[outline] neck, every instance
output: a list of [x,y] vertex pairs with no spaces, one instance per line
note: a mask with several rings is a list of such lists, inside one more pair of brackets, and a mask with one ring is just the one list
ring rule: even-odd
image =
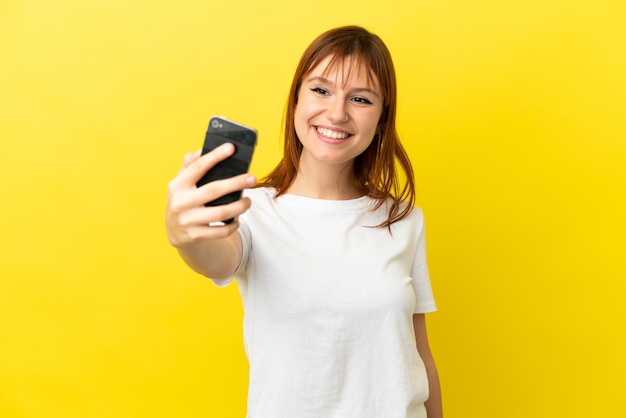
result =
[[357,186],[354,175],[352,164],[346,165],[333,165],[331,164],[323,166],[306,164],[305,161],[301,160],[296,178],[286,193],[312,198],[332,200],[346,200],[358,198],[363,195],[362,190]]

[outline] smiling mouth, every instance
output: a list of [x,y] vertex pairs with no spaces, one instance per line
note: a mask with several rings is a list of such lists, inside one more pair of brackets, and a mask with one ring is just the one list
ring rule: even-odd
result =
[[327,138],[334,139],[344,139],[351,135],[346,132],[337,131],[317,126],[316,128],[315,126],[316,131],[321,135]]

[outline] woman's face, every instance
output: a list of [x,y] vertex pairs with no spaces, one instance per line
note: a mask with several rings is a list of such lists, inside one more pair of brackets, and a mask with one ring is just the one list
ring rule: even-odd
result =
[[355,158],[368,148],[374,137],[383,108],[383,99],[376,76],[368,77],[369,70],[364,64],[354,65],[348,57],[328,74],[323,75],[332,57],[328,57],[305,75],[302,81],[295,110],[294,120],[296,133],[303,146],[300,164],[337,164],[343,167],[352,165]]

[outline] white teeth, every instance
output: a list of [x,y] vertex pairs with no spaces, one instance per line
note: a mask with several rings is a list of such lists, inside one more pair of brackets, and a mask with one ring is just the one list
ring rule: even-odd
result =
[[349,135],[345,132],[339,132],[328,129],[321,127],[317,127],[316,129],[318,133],[325,137],[333,139],[344,139]]

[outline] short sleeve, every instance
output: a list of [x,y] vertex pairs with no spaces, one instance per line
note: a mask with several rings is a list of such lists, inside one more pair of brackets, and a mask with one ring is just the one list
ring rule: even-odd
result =
[[422,209],[416,208],[416,216],[420,217],[416,223],[418,237],[414,259],[411,272],[411,276],[416,298],[415,313],[426,313],[436,311],[436,306],[432,290],[429,273],[426,252],[425,225]]
[[250,249],[250,245],[251,241],[249,228],[243,215],[239,220],[240,225],[237,232],[240,236],[242,243],[242,257],[241,261],[234,274],[230,277],[222,279],[210,279],[216,286],[221,287],[225,287],[233,281],[235,277],[240,275],[246,270]]

